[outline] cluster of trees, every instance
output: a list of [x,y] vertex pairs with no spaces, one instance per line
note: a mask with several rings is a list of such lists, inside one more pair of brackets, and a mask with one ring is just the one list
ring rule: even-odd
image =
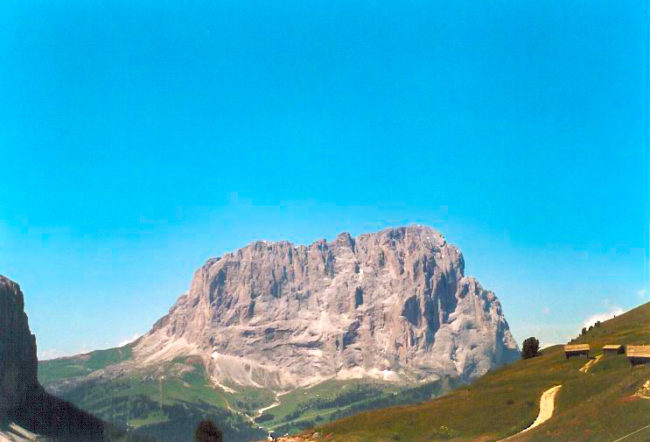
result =
[[371,385],[363,385],[357,384],[354,388],[350,389],[331,399],[326,399],[318,398],[310,402],[310,408],[321,409],[326,409],[345,406],[351,403],[374,397],[381,394],[382,390],[378,387]]
[[[315,398],[297,405],[294,411],[285,416],[285,420],[295,420],[305,413],[310,410],[321,410],[333,408],[345,407],[353,403],[380,397],[383,393],[380,387],[373,385],[356,384],[351,389],[331,398]],[[266,414],[257,418],[255,422],[262,422],[274,418],[274,415]]]
[[581,332],[581,336],[583,336],[587,334],[590,331],[601,326],[601,321],[596,321],[596,323],[595,324],[590,326],[588,329],[585,327],[582,328]]
[[274,397],[272,393],[262,393],[252,390],[244,389],[240,391],[235,400],[236,409],[237,408],[250,414],[255,412],[269,403]]
[[[379,394],[354,402],[348,402],[348,406],[342,406],[327,416],[327,420],[333,420],[349,416],[364,411],[377,409],[392,406],[419,403],[429,400],[443,393],[453,387],[453,381],[450,383],[445,380],[428,383],[420,386],[410,388],[406,388],[396,393],[387,393],[380,390]],[[317,416],[312,420],[303,420],[295,422],[291,422],[276,428],[276,431],[281,434],[293,432],[311,428],[326,419],[321,416]]]
[[276,432],[280,434],[289,433],[311,428],[325,420],[334,420],[364,411],[398,405],[418,403],[429,400],[448,390],[452,386],[446,380],[428,383],[420,386],[404,389],[396,393],[389,393],[374,385],[360,385],[331,400],[315,400],[301,405],[294,412],[284,417],[288,420],[298,419],[307,409],[338,408],[325,417],[318,415],[314,419],[293,421],[276,428]]
[[135,434],[149,436],[162,441],[174,441],[187,440],[189,435],[193,434],[204,419],[219,423],[218,428],[225,440],[259,440],[264,438],[265,432],[259,428],[255,428],[244,417],[221,408],[211,406],[202,401],[199,405],[186,402],[163,406],[163,412],[167,420],[142,426],[134,430]]
[[289,433],[296,432],[312,428],[317,424],[314,420],[304,420],[302,421],[294,422],[283,425],[275,428],[275,432],[278,434],[284,434]]
[[269,413],[265,413],[255,418],[255,422],[260,423],[270,421],[274,419],[275,417],[273,414]]

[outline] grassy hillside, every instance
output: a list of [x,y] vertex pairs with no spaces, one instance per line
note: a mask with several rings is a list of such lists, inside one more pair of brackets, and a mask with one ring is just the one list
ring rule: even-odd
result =
[[[140,370],[129,365],[122,370],[117,363],[127,363],[131,358],[131,348],[127,347],[98,351],[83,355],[39,363],[39,381],[55,394],[83,409],[122,428],[129,429],[132,434],[154,437],[158,440],[188,440],[200,420],[207,417],[216,422],[228,440],[249,440],[263,437],[266,433],[247,418],[229,406],[230,396],[210,383],[199,358],[178,358],[163,365]],[[98,371],[104,369],[113,373],[108,375]]]
[[[532,423],[538,413],[540,395],[544,390],[559,384],[564,385],[558,394],[554,418],[539,427],[515,438],[517,440],[614,440],[650,423],[650,401],[635,394],[650,377],[650,366],[641,366],[632,368],[624,355],[605,357],[586,374],[578,370],[587,360],[576,358],[565,360],[562,346],[554,346],[543,350],[541,356],[517,362],[489,373],[470,386],[460,388],[445,396],[423,404],[395,407],[363,413],[322,425],[316,430],[329,440],[362,441],[400,440],[411,441],[454,439],[459,440],[497,440],[515,434]],[[632,344],[650,344],[650,304],[645,304],[633,310],[601,324],[575,341],[590,344],[595,355],[600,354],[602,346],[609,343]],[[650,431],[644,431],[625,440],[648,440]]]
[[416,387],[406,387],[394,384],[377,382],[370,380],[327,381],[310,388],[300,388],[280,398],[280,405],[269,410],[256,420],[264,423],[266,427],[273,430],[279,434],[289,433],[312,427],[318,424],[358,413],[365,410],[371,410],[398,404],[416,403],[432,399],[450,390],[461,382],[454,379],[444,379],[440,381],[424,384]]
[[39,365],[39,371],[38,376],[41,383],[45,385],[51,384],[57,381],[77,376],[87,375],[95,371],[131,358],[131,347],[127,345],[122,347],[96,351],[86,354],[68,358],[63,358],[41,362]]
[[[267,430],[274,430],[281,434],[300,431],[328,421],[357,413],[361,411],[399,404],[422,402],[438,396],[450,390],[458,382],[447,379],[414,387],[408,387],[368,380],[328,381],[310,388],[301,388],[279,397],[267,389],[228,385],[226,390],[214,386],[210,381],[199,358],[193,357],[178,358],[156,367],[138,368],[133,365],[131,347],[125,347],[98,351],[83,355],[40,362],[39,367],[39,380],[48,390],[99,417],[120,427],[130,429],[130,433],[154,437],[159,440],[185,440],[201,418],[209,417],[223,430],[227,440],[241,441],[264,438]],[[267,408],[262,414],[258,410]]]

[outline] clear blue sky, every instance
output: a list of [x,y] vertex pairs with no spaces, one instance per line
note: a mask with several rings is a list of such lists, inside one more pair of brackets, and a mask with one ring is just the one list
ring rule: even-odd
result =
[[148,329],[189,285],[193,271],[208,258],[243,246],[254,239],[287,239],[303,244],[347,230],[353,234],[414,222],[435,226],[464,251],[468,272],[498,294],[518,342],[533,334],[547,344],[575,335],[589,316],[629,308],[648,300],[648,13],[646,1],[412,1],[408,2],[312,1],[20,1],[0,2],[0,236],[0,272],[21,283],[41,358],[110,346]]

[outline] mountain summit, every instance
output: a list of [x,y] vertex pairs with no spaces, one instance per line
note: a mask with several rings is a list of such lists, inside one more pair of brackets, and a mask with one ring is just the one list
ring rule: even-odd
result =
[[518,350],[496,296],[483,288],[475,279],[464,275],[464,261],[461,252],[434,229],[422,226],[407,226],[354,237],[344,232],[333,241],[319,240],[308,246],[282,242],[257,241],[235,252],[207,261],[195,274],[188,292],[182,295],[166,316],[157,321],[152,330],[133,345],[133,358],[136,363],[148,365],[186,355],[201,355],[213,381],[218,384],[264,387],[280,391],[315,384],[328,379],[376,378],[388,381],[418,382],[452,376],[467,380],[476,378],[492,368],[517,359]]

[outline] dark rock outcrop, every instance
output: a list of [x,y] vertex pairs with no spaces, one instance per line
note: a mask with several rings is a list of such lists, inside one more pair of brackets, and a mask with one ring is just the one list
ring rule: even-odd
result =
[[0,276],[0,412],[8,410],[24,403],[29,392],[38,386],[37,375],[37,360],[35,336],[30,332],[27,316],[24,311],[24,302],[23,295],[18,285],[4,276]]
[[38,366],[35,337],[30,331],[27,316],[24,311],[24,300],[19,285],[0,274],[0,440],[15,440],[7,432],[12,425],[23,429],[37,437],[44,436],[47,440],[68,441],[105,441],[120,437],[123,433],[71,404],[48,393],[38,384],[37,375]]

